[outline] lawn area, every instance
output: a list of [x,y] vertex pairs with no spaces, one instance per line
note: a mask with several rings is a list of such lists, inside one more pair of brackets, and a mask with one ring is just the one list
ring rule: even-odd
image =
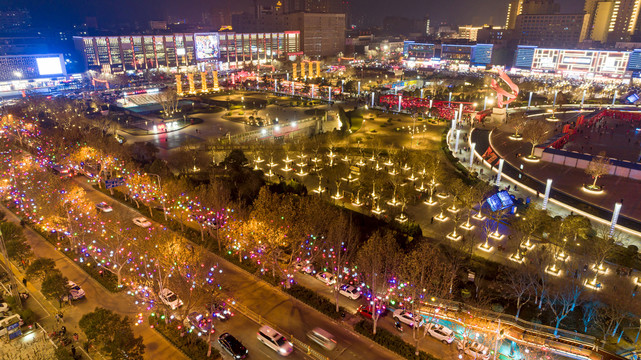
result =
[[351,121],[351,125],[350,129],[353,133],[354,132],[358,131],[362,126],[363,122],[363,116],[361,112],[359,111],[351,111],[346,113],[348,117],[349,117]]

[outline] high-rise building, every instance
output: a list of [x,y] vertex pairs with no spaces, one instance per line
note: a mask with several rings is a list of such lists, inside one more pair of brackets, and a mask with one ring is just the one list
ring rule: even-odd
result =
[[587,30],[587,20],[589,15],[582,13],[580,14],[522,14],[517,17],[516,24],[515,34],[519,39],[519,44],[524,45],[533,45],[551,47],[575,47],[586,38]]
[[426,14],[424,20],[425,30],[425,34],[428,35],[430,34],[430,19],[429,14]]
[[512,0],[508,5],[506,20],[505,27],[507,29],[514,29],[516,24],[516,17],[522,13],[523,0]]
[[553,0],[513,0],[508,5],[505,29],[514,29],[516,26],[516,20],[518,16],[522,14],[537,15],[542,15],[557,14],[560,9],[560,5],[555,3]]
[[611,44],[623,41],[629,41],[636,31],[638,18],[641,5],[641,0],[586,0],[584,9],[589,16],[588,21],[588,38],[591,40]]
[[15,10],[4,10],[0,11],[0,33],[14,33],[23,32],[27,30],[31,27],[31,16],[29,11],[25,9],[17,9]]

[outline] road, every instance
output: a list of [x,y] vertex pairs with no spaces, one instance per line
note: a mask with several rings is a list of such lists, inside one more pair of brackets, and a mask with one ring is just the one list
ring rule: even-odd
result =
[[[227,295],[239,300],[246,307],[258,314],[268,322],[276,325],[278,329],[282,331],[286,337],[300,339],[331,359],[362,359],[366,357],[370,359],[398,359],[397,355],[348,330],[345,325],[330,320],[329,318],[263,281],[249,274],[215,255],[211,254],[219,263],[224,275],[218,279],[223,289],[227,290]],[[73,179],[86,190],[88,199],[94,202],[105,201],[113,207],[113,212],[102,215],[107,217],[114,213],[126,214],[132,218],[146,215],[145,208],[141,206],[141,213],[123,204],[92,188],[91,184],[82,177]],[[316,327],[321,327],[335,336],[339,346],[333,351],[327,351],[306,339],[306,333]],[[237,328],[233,323],[239,319],[233,319],[227,324],[221,324],[221,327],[228,326],[233,329],[232,333],[252,351],[252,342],[257,342],[255,334],[259,327],[258,323],[253,325],[242,322]],[[125,308],[132,307],[130,303],[122,306]]]

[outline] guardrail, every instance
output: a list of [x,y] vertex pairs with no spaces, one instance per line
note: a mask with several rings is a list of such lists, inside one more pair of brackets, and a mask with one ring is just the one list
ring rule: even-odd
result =
[[[255,312],[244,305],[233,299],[232,299],[227,302],[231,307],[235,309],[251,320],[261,325],[267,325],[275,329],[281,333],[287,334],[287,332],[283,331],[260,315]],[[330,358],[315,350],[310,346],[301,340],[294,337],[293,334],[289,334],[289,338],[295,348],[299,350],[311,358],[317,360],[328,360]]]

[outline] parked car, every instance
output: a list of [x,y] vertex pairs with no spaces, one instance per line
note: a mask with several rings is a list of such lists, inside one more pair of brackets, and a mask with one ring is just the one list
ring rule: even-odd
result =
[[95,206],[98,211],[105,212],[111,212],[113,211],[112,207],[105,202],[102,202],[95,205]]
[[320,328],[315,328],[307,333],[307,337],[311,340],[317,343],[326,349],[331,351],[335,348],[337,344],[335,339],[333,335],[326,331]]
[[339,290],[339,293],[344,296],[353,300],[357,300],[361,295],[360,291],[355,287],[351,285],[342,285]]
[[449,328],[442,325],[433,323],[429,325],[428,332],[431,336],[440,341],[446,344],[450,344],[454,341],[455,337],[453,330]]
[[222,320],[226,320],[230,318],[234,315],[224,303],[220,302],[217,302],[210,305],[209,308],[212,312],[212,317],[216,318],[222,321]]
[[336,282],[335,277],[331,274],[327,272],[322,272],[324,273],[318,273],[316,276],[316,278],[320,280],[327,285],[331,285],[335,283]]
[[173,310],[174,310],[182,306],[183,304],[182,300],[179,299],[177,295],[170,290],[166,288],[165,288],[160,291],[159,296],[162,302]]
[[85,291],[78,285],[72,281],[68,281],[67,286],[69,290],[69,296],[70,296],[72,300],[77,300],[85,297]]
[[0,302],[0,313],[6,312],[10,310],[10,306],[5,302]]
[[295,265],[295,269],[302,272],[310,275],[313,274],[314,270],[314,267],[312,263],[301,262],[297,262]]
[[199,332],[199,334],[208,334],[211,330],[212,334],[214,331],[212,323],[211,317],[207,317],[199,312],[191,312],[187,317],[184,322],[185,326],[186,326]]
[[457,341],[457,349],[463,352],[469,356],[473,359],[488,360],[490,359],[489,348],[475,341],[465,340],[467,341]]
[[150,221],[143,217],[138,217],[133,219],[134,224],[138,226],[143,228],[147,228],[151,226],[152,225]]
[[248,350],[244,347],[242,343],[229,333],[224,333],[217,339],[223,349],[229,353],[234,359],[242,359],[246,358],[248,354]]
[[290,342],[282,335],[274,329],[270,327],[265,325],[259,329],[257,336],[258,340],[270,348],[278,353],[282,356],[287,356],[292,353],[293,349],[293,344]]
[[[367,318],[372,319],[373,312],[372,307],[371,305],[362,305],[357,309],[357,313],[358,313],[362,316]],[[380,317],[384,316],[387,312],[387,310],[382,304],[380,308],[379,307],[378,311],[380,315],[378,316]]]
[[[414,314],[411,313],[403,309],[396,309],[393,313],[393,318],[398,321],[412,327],[414,326],[415,322]],[[419,327],[420,325],[420,319],[419,321]]]

